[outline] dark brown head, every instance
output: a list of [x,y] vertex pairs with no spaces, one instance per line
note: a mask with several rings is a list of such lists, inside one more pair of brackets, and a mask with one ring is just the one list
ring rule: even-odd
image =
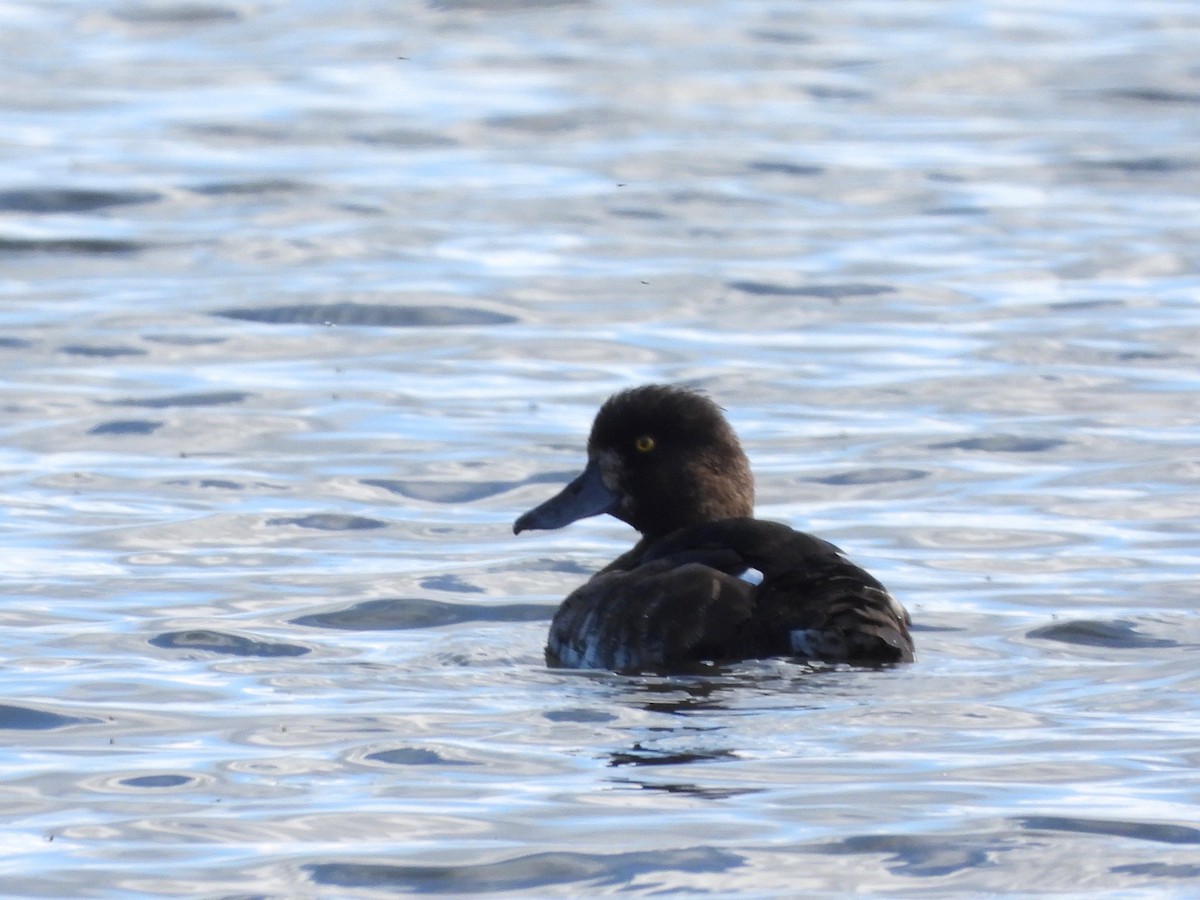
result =
[[587,469],[558,495],[523,515],[514,523],[514,531],[557,528],[584,517],[608,513],[628,523],[650,539],[661,537],[679,528],[708,521],[753,515],[754,487],[748,461],[720,408],[710,398],[686,388],[666,385],[648,385],[620,392],[604,402],[595,419],[588,442]]

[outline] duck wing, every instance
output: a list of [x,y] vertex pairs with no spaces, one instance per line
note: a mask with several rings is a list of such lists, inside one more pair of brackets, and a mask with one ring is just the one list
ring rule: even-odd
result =
[[731,658],[730,643],[750,628],[755,610],[755,586],[703,562],[663,558],[623,571],[603,571],[569,595],[559,608],[551,624],[545,656],[549,665],[574,668],[603,668],[615,670],[678,669],[703,661]]
[[742,518],[705,523],[679,530],[647,548],[642,559],[647,566],[661,559],[703,558],[706,553],[724,561],[724,570],[754,568],[764,577],[755,592],[752,619],[742,640],[746,657],[786,653],[807,658],[870,664],[911,661],[915,658],[908,613],[875,578],[848,560],[835,545],[778,523]]

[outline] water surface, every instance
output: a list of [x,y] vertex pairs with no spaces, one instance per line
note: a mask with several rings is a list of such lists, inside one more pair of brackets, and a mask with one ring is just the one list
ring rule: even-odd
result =
[[[1186,1],[1032,4],[700,2],[150,3],[0,5],[0,553],[3,758],[0,893],[16,896],[718,895],[723,897],[1060,895],[1191,896],[1200,884],[1198,586],[1200,154],[1200,12]],[[554,604],[633,539],[620,523],[596,520],[515,539],[510,522],[577,470],[592,412],[611,391],[650,380],[702,386],[728,408],[756,467],[761,515],[821,533],[879,576],[914,613],[919,663],[883,672],[759,661],[676,679],[546,670],[540,654]]]

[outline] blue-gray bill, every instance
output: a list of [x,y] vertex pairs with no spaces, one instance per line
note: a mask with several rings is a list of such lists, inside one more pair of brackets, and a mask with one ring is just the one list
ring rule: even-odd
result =
[[514,535],[526,530],[542,530],[557,529],[580,519],[607,513],[612,510],[619,497],[604,484],[598,464],[594,461],[590,461],[584,471],[558,494],[520,516],[513,524]]

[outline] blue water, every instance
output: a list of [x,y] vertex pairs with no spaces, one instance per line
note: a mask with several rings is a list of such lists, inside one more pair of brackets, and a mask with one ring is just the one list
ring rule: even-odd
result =
[[[0,895],[54,897],[712,894],[723,897],[1065,895],[1194,896],[1200,888],[1200,541],[1200,63],[1200,8],[1191,2],[793,3],[741,0],[203,3],[0,3],[0,748]],[[611,519],[513,538],[510,522],[577,471],[593,410],[612,391],[649,380],[694,383],[726,406],[756,467],[760,513],[832,539],[887,584],[915,616],[918,664],[884,672],[753,661],[700,677],[656,678],[546,670],[540,652],[555,603],[633,539]]]

